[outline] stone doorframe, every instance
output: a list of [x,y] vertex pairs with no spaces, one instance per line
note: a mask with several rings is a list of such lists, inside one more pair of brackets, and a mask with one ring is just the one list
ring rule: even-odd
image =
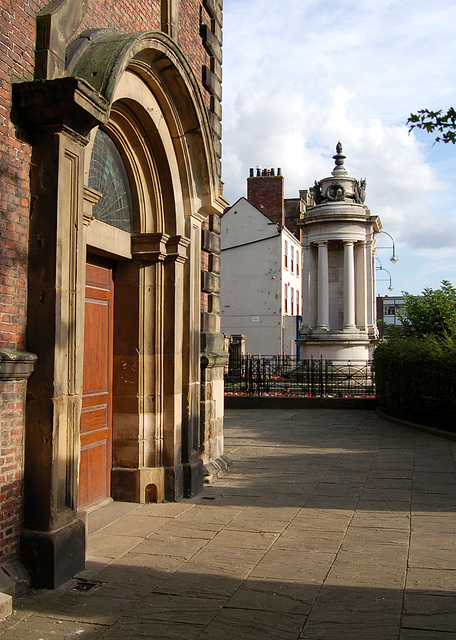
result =
[[[130,251],[123,242],[117,287],[120,311],[133,300],[137,310],[134,340],[126,347],[119,336],[117,358],[124,361],[138,392],[133,396],[125,392],[122,380],[117,380],[114,402],[114,493],[124,499],[144,500],[151,496],[178,499],[187,492],[194,492],[202,482],[201,463],[198,458],[199,402],[199,274],[201,223],[207,215],[222,213],[225,203],[220,194],[209,123],[198,84],[180,50],[164,33],[126,35],[98,32],[79,54],[73,46],[71,76],[14,85],[15,106],[22,132],[32,142],[32,207],[30,221],[28,328],[28,348],[38,356],[36,370],[29,380],[25,454],[25,527],[21,540],[21,554],[35,585],[56,588],[85,566],[85,526],[77,517],[79,426],[81,408],[85,267],[87,247],[119,258],[116,247],[107,248],[90,230],[91,208],[97,196],[87,188],[89,145],[94,129],[101,125],[113,136],[124,154],[133,187],[138,233],[133,234]],[[146,142],[133,150],[128,138],[135,135]]]

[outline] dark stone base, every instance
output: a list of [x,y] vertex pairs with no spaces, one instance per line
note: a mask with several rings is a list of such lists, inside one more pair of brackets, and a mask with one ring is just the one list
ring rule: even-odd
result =
[[36,587],[54,589],[59,587],[85,568],[85,527],[83,521],[76,520],[71,523],[57,530],[49,532],[38,532],[25,529],[21,534],[20,545],[20,554],[23,562],[30,574],[32,585]]
[[165,474],[165,501],[171,502],[180,501],[184,496],[184,473],[182,464],[164,468]]
[[204,472],[203,471],[203,463],[201,459],[197,459],[195,462],[183,464],[184,480],[184,497],[192,497],[198,495],[203,489]]
[[121,468],[113,468],[111,474],[111,496],[115,501],[130,502],[139,502],[138,496],[139,492],[138,482],[137,469]]
[[120,468],[113,468],[111,476],[111,494],[113,499],[118,501],[143,503],[154,502],[162,502],[164,498],[164,479],[165,475],[163,467],[146,467],[138,469]]

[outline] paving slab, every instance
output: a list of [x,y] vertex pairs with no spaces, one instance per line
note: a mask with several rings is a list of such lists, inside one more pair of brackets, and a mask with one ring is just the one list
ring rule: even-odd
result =
[[112,624],[131,608],[133,601],[126,598],[113,598],[112,594],[108,594],[102,591],[94,591],[93,593],[77,592],[60,592],[58,597],[53,599],[44,607],[40,611],[37,615],[44,618],[54,618],[61,621],[68,620],[74,620],[78,622],[82,622],[101,625],[108,625]]
[[73,638],[112,640],[183,640],[432,640],[456,640],[456,443],[379,419],[372,411],[310,410],[229,410],[225,422],[226,453],[233,460],[232,470],[208,484],[201,495],[175,503],[148,504],[110,503],[88,514],[88,557],[85,571],[74,578],[94,583],[89,592],[69,592],[70,583],[56,591],[32,590],[13,600],[13,613],[0,622],[0,640],[66,640]]
[[12,597],[8,594],[0,592],[0,620],[2,620],[9,616],[12,612]]
[[300,582],[277,582],[270,579],[248,578],[227,602],[225,606],[229,608],[237,608],[254,609],[266,611],[308,615],[319,591],[319,585],[304,584]]
[[198,640],[204,628],[200,625],[183,624],[178,622],[172,622],[156,621],[152,619],[141,619],[123,618],[114,625],[108,628],[103,635],[103,640],[183,640]]
[[193,625],[201,625],[206,626],[211,622],[224,606],[226,602],[226,598],[205,598],[196,593],[193,597],[187,596],[158,593],[152,593],[146,597],[128,612],[124,617],[142,621],[177,623]]
[[82,623],[78,621],[70,620],[61,620],[36,616],[32,615],[27,619],[5,631],[1,636],[3,640],[38,640],[80,638],[84,640],[89,640],[100,638],[110,628],[103,625]]
[[233,595],[246,580],[240,571],[228,569],[222,573],[217,569],[190,561],[186,563],[185,567],[178,571],[172,576],[163,581],[157,589],[162,593],[186,596],[193,596],[197,594],[204,598],[213,598],[218,599],[223,597],[227,599]]
[[200,640],[296,640],[303,626],[303,616],[286,613],[282,612],[279,617],[276,612],[260,610],[248,610],[240,608],[229,608],[225,607],[200,636]]
[[106,558],[116,558],[126,553],[135,547],[143,541],[143,538],[138,536],[129,536],[109,534],[102,531],[103,532],[98,532],[89,537],[89,540],[87,546],[87,552],[90,556]]
[[148,537],[161,529],[174,520],[169,518],[159,517],[142,516],[134,513],[112,523],[103,528],[103,535],[126,536],[143,538]]
[[404,606],[402,620],[403,625],[410,628],[441,632],[446,631],[453,632],[456,628],[456,595],[441,593],[437,594],[423,593],[412,591],[408,591],[404,600]]

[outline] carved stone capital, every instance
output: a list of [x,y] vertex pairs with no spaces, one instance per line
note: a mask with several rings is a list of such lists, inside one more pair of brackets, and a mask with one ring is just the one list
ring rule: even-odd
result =
[[178,262],[183,263],[188,259],[187,250],[190,244],[190,239],[184,236],[179,235],[175,235],[170,237],[167,244],[167,253],[166,260],[170,261],[174,261]]
[[101,197],[101,193],[85,185],[84,190],[84,198],[83,219],[83,223],[85,226],[89,226],[93,219],[92,211],[94,206],[98,202]]
[[52,80],[13,84],[13,99],[18,120],[16,124],[32,138],[41,137],[48,133],[65,130],[79,136],[81,140],[87,142],[87,136],[94,127],[107,121],[109,112],[109,104],[102,96],[83,80],[71,77],[65,77]]
[[167,256],[167,244],[170,238],[169,234],[161,233],[146,233],[140,234],[132,235],[131,241],[132,245],[132,254],[133,258],[157,262],[163,261]]

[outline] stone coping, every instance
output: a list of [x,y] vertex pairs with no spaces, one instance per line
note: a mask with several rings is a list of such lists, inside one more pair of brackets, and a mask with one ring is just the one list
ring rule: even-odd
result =
[[0,349],[0,381],[11,380],[20,380],[27,379],[33,371],[37,357],[35,354],[29,352],[2,348],[4,349]]
[[375,410],[377,402],[376,398],[324,398],[261,396],[237,396],[225,395],[225,408],[228,409],[301,409],[346,409]]

